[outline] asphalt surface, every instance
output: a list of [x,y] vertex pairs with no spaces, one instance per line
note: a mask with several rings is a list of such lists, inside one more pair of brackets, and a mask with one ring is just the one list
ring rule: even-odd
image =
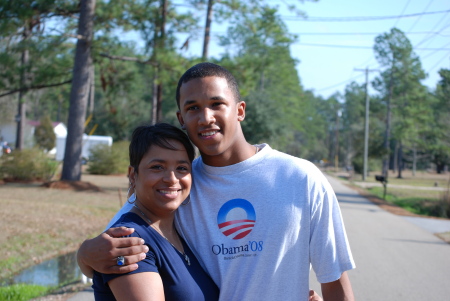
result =
[[[356,192],[344,185],[336,178],[328,178],[334,189],[338,198],[356,266],[349,274],[356,300],[382,300],[386,301],[395,300],[405,300],[409,301],[422,300],[450,300],[450,245],[437,238],[433,233],[445,232],[450,231],[450,221],[425,218],[407,217],[398,216],[387,212],[360,196]],[[320,291],[320,286],[315,279],[313,271],[310,278],[311,288]]]
[[[450,300],[450,245],[437,238],[433,233],[450,232],[450,220],[440,220],[425,218],[398,216],[383,210],[341,183],[338,179],[327,177],[335,191],[340,204],[345,225],[356,265],[356,269],[349,271],[349,274],[356,300],[373,301],[396,301],[403,300],[407,301],[430,300]],[[92,289],[90,288],[71,296],[67,301],[94,301]],[[310,287],[320,292],[320,285],[315,279],[315,275],[312,270],[310,277]]]

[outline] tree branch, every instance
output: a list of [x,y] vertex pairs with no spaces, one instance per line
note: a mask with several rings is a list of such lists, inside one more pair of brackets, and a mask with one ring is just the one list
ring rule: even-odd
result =
[[0,94],[0,98],[12,94],[23,91],[34,90],[36,90],[45,88],[54,87],[70,83],[72,82],[72,79],[71,79],[64,82],[46,85],[41,85],[25,87],[20,88],[12,90],[2,94]]
[[153,62],[149,60],[144,61],[139,59],[140,58],[133,57],[119,56],[115,56],[104,53],[100,53],[100,56],[115,60],[128,61],[139,62],[137,63],[144,64],[148,64],[153,66],[157,66],[157,63]]

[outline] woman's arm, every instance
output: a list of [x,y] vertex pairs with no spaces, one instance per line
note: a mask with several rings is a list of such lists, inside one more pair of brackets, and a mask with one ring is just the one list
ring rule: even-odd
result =
[[159,274],[155,272],[145,272],[141,273],[131,274],[118,277],[108,282],[109,285],[117,301],[163,301],[165,300],[162,280]]

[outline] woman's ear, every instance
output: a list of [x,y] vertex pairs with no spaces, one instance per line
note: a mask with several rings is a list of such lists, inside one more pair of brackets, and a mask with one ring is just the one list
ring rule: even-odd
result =
[[128,176],[130,185],[135,186],[135,170],[133,166],[132,168],[131,164],[129,167],[128,165]]

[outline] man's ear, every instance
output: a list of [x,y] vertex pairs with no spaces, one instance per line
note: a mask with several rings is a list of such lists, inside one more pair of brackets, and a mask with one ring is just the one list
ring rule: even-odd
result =
[[180,124],[182,129],[184,130],[186,129],[183,118],[180,111],[178,111],[176,112],[177,118]]
[[237,111],[238,121],[242,122],[245,118],[245,111],[246,105],[245,101],[241,101],[237,103]]

